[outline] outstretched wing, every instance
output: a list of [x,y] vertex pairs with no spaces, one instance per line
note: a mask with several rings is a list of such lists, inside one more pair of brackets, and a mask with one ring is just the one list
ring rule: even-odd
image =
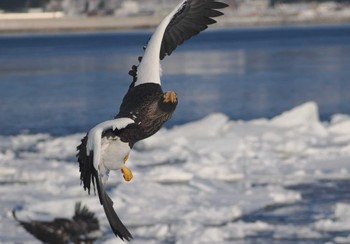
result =
[[80,201],[75,204],[75,213],[73,217],[74,223],[80,225],[73,228],[76,229],[82,230],[80,234],[85,234],[90,232],[99,230],[100,228],[99,222],[94,212],[91,212],[87,207],[82,205]]
[[90,195],[91,184],[92,182],[94,190],[96,185],[101,205],[103,205],[104,210],[111,227],[116,236],[120,237],[122,239],[130,240],[132,237],[117,215],[113,208],[113,201],[109,197],[106,192],[103,184],[101,178],[105,172],[100,172],[101,142],[102,134],[107,130],[113,130],[117,129],[120,130],[124,128],[128,125],[135,122],[129,118],[117,118],[117,119],[106,121],[99,124],[89,131],[89,133],[82,140],[81,144],[77,147],[78,153],[77,155],[80,169],[80,178],[84,188]]
[[[81,175],[80,176],[81,181],[83,184],[84,190],[88,190],[89,195],[90,194],[91,184],[92,183],[95,190],[95,179],[91,176],[93,176],[93,169],[100,171],[101,146],[102,134],[107,130],[119,130],[123,129],[128,125],[134,123],[134,120],[126,117],[106,121],[99,124],[92,128],[86,136],[81,140],[81,144],[77,148],[78,151],[77,156]],[[101,173],[102,174],[106,172]]]
[[134,120],[131,119],[127,117],[122,117],[124,118],[118,118],[111,120],[105,121],[97,125],[89,131],[88,136],[86,147],[86,151],[88,157],[90,153],[90,152],[94,152],[93,161],[94,168],[97,170],[102,170],[100,169],[101,147],[102,133],[106,131],[107,130],[112,129],[113,131],[117,129],[118,130],[124,129],[127,125],[134,123]]
[[87,137],[83,137],[82,144],[77,148],[81,148],[78,154],[78,159],[80,167],[81,176],[80,177],[85,191],[87,189],[90,195],[91,183],[92,181],[93,185],[93,189],[97,188],[97,191],[100,202],[104,209],[106,216],[113,231],[115,235],[122,239],[130,240],[133,237],[121,221],[115,211],[113,207],[113,202],[108,195],[102,182],[101,177],[98,172],[93,165],[93,152],[88,156],[86,156],[86,145]]
[[202,31],[206,29],[209,25],[217,22],[212,17],[218,17],[224,14],[216,9],[222,9],[228,6],[227,4],[213,0],[186,0],[178,10],[176,14],[173,16],[166,29],[163,37],[160,54],[161,61],[166,55],[170,55],[175,49],[185,41],[198,34]]
[[133,81],[130,87],[134,87],[146,83],[152,83],[161,84],[160,77],[160,62],[166,55],[170,55],[175,49],[185,41],[198,34],[212,24],[217,23],[213,18],[224,14],[216,9],[227,8],[227,4],[213,0],[182,0],[170,14],[166,16],[158,26],[146,46],[144,56],[139,58],[139,66],[134,65],[128,73],[133,77]]
[[66,227],[71,224],[71,220],[67,219],[59,218],[61,219],[56,219],[52,222],[46,221],[36,221],[34,220],[27,222],[19,220],[16,215],[15,210],[13,210],[12,213],[14,218],[24,229],[35,237],[39,240],[45,243],[51,243],[55,244],[62,243],[67,243],[70,239],[70,234],[66,231]]
[[103,206],[105,213],[114,234],[123,240],[125,239],[129,241],[129,240],[133,238],[131,234],[121,221],[115,211],[113,207],[113,202],[110,198],[106,192],[100,176],[98,174],[96,170],[95,169],[94,176],[96,180],[96,185],[101,205]]

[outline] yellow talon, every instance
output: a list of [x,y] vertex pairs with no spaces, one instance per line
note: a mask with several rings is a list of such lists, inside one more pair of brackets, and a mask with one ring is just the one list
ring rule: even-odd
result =
[[124,160],[124,165],[128,159],[129,155],[128,153],[124,158],[123,162]]
[[123,168],[121,170],[123,174],[123,176],[125,180],[126,181],[130,181],[133,177],[133,175],[130,169],[125,166],[123,166]]

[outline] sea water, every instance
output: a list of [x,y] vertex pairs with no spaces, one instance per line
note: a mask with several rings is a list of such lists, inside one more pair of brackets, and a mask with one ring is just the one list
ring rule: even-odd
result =
[[[174,90],[179,96],[179,105],[168,127],[201,118],[212,112],[222,112],[234,119],[248,119],[274,116],[283,111],[311,100],[319,105],[321,118],[328,120],[333,113],[350,113],[350,25],[335,25],[331,26],[297,26],[254,28],[217,29],[205,32],[182,45],[169,57],[162,62],[163,70],[162,82],[164,90]],[[132,79],[128,74],[131,66],[138,63],[137,57],[142,55],[142,49],[151,35],[151,31],[143,31],[103,33],[4,35],[0,36],[0,116],[1,134],[16,134],[20,132],[28,132],[32,133],[45,132],[61,135],[86,130],[101,121],[112,118],[118,111],[122,99]]]
[[[153,136],[136,144],[127,163],[135,176],[131,182],[125,183],[120,172],[111,172],[107,187],[117,213],[133,235],[137,243],[272,243],[277,244],[350,243],[350,146],[349,73],[350,27],[346,25],[329,26],[300,26],[232,29],[218,29],[206,32],[180,47],[163,62],[163,88],[177,92],[180,100],[177,110],[168,125]],[[128,71],[142,53],[142,46],[152,33],[144,30],[132,32],[25,35],[0,36],[0,243],[36,243],[35,239],[14,221],[11,211],[16,208],[18,218],[24,220],[51,220],[56,217],[72,218],[74,203],[80,201],[96,214],[101,224],[103,235],[96,243],[120,243],[111,231],[97,196],[87,194],[80,185],[78,165],[76,161],[76,146],[91,127],[114,116],[131,80]]]

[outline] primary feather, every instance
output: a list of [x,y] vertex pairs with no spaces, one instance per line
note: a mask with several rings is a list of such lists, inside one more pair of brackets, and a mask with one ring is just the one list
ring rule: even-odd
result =
[[223,15],[224,14],[216,9],[222,9],[228,6],[227,4],[213,0],[184,0],[178,4],[178,6],[167,16],[163,20],[158,26],[148,43],[144,54],[137,70],[137,79],[135,82],[135,86],[145,83],[153,82],[154,83],[161,84],[160,77],[160,62],[166,55],[170,55],[175,49],[185,41],[198,34],[212,24],[217,22],[211,18]]
[[202,31],[208,28],[208,26],[217,22],[212,17],[217,17],[223,15],[223,13],[215,9],[221,9],[227,7],[228,5],[224,3],[213,1],[215,0],[188,0],[183,2],[181,6],[173,16],[170,21],[166,28],[161,45],[160,56],[161,61],[166,55],[170,55],[175,49],[185,41],[198,34]]

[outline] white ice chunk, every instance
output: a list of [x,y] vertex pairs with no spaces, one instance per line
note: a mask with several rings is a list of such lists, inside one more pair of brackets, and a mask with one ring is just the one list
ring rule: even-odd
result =
[[288,111],[282,113],[282,114],[275,117],[271,120],[271,124],[276,126],[288,128],[295,127],[301,127],[304,131],[314,133],[320,136],[326,136],[327,132],[322,124],[319,119],[318,107],[315,102],[308,102],[303,104]]
[[350,235],[346,236],[348,237],[336,237],[335,239],[335,243],[343,244],[347,244],[350,243]]
[[335,204],[334,209],[334,219],[324,219],[317,222],[315,224],[316,229],[322,231],[349,231],[350,229],[350,205],[346,203],[338,202],[340,203]]
[[[131,226],[136,242],[159,243],[171,240],[177,243],[194,243],[200,241],[229,243],[244,242],[236,239],[267,234],[276,240],[283,239],[327,239],[331,231],[350,231],[350,206],[346,199],[334,197],[334,207],[332,215],[317,215],[314,223],[305,222],[301,225],[273,223],[255,222],[235,221],[241,216],[248,216],[258,210],[268,211],[268,207],[280,204],[290,204],[290,208],[274,211],[277,216],[292,213],[298,213],[298,203],[302,198],[299,192],[286,189],[288,185],[312,184],[319,179],[337,180],[350,178],[350,135],[346,130],[350,115],[333,115],[332,122],[319,122],[316,109],[312,103],[292,110],[272,120],[266,118],[252,121],[235,121],[222,114],[212,114],[200,120],[160,131],[150,138],[138,144],[130,158],[135,178],[131,183],[116,187],[123,179],[120,174],[110,174],[109,193],[114,202],[116,210],[126,225]],[[83,133],[63,136],[56,136],[44,134],[0,136],[0,190],[2,198],[0,217],[0,234],[2,243],[14,243],[35,242],[34,238],[26,233],[13,219],[11,211],[15,206],[18,210],[18,217],[36,220],[41,216],[58,217],[71,217],[73,207],[76,201],[83,201],[99,218],[106,236],[96,242],[121,243],[111,231],[103,210],[97,200],[88,196],[77,182],[79,175],[75,161],[75,149]],[[117,138],[101,139],[100,168],[117,168],[123,156],[127,151]],[[350,236],[338,237],[329,240],[336,243],[350,243]],[[319,125],[325,130],[325,137],[316,129]],[[104,126],[113,127],[108,122],[99,127],[103,133]],[[91,150],[96,146],[91,140]],[[132,121],[127,119],[126,124]]]
[[329,127],[329,131],[332,133],[343,135],[346,134],[350,134],[350,119],[335,124]]
[[283,192],[272,192],[268,195],[277,203],[285,203],[294,202],[302,199],[300,193],[296,192],[288,191],[289,192],[285,191]]
[[179,169],[173,166],[174,167],[168,166],[164,166],[162,167],[157,167],[152,170],[149,174],[149,178],[153,181],[155,181],[163,183],[175,183],[188,182],[193,178],[193,174],[182,169]]

